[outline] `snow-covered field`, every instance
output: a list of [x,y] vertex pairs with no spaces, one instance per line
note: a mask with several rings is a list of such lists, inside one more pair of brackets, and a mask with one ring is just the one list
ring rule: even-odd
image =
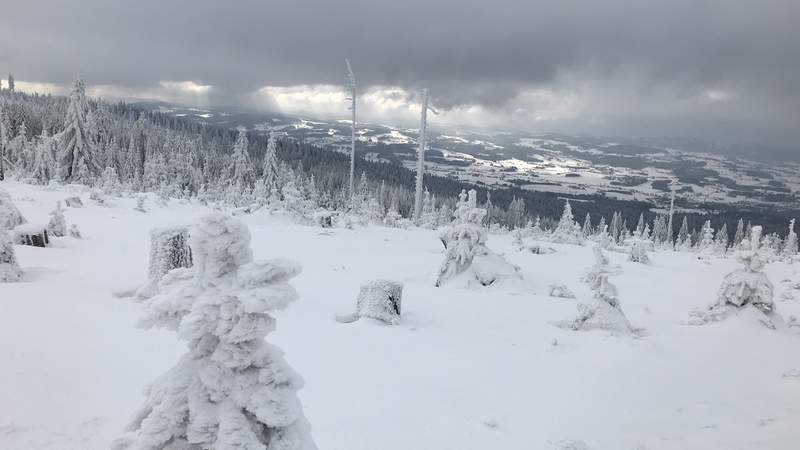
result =
[[[672,449],[800,449],[800,334],[797,329],[771,330],[743,315],[708,326],[688,326],[689,312],[713,302],[722,277],[738,265],[733,258],[701,262],[692,253],[651,253],[652,267],[628,262],[623,254],[609,253],[624,272],[611,280],[618,286],[622,308],[632,324],[645,330],[639,337],[562,330],[551,323],[575,318],[577,303],[591,294],[579,278],[594,261],[590,247],[548,244],[558,252],[542,256],[515,251],[510,236],[490,235],[488,246],[522,268],[524,281],[473,290],[453,283],[436,289],[434,282],[443,254],[436,232],[372,227],[327,230],[293,224],[287,217],[259,214],[242,218],[250,227],[255,258],[289,257],[303,265],[303,273],[293,280],[301,299],[277,315],[279,329],[267,338],[284,350],[288,361],[306,380],[300,396],[318,448],[327,450]],[[142,305],[111,293],[146,281],[150,228],[171,224],[187,224],[209,210],[203,206],[173,201],[167,208],[148,201],[149,213],[136,212],[134,199],[114,199],[115,206],[97,206],[83,193],[84,209],[69,208],[65,217],[81,229],[84,239],[56,238],[51,248],[14,247],[27,279],[21,283],[0,284],[0,450],[107,450],[143,400],[143,387],[174,364],[186,345],[171,331],[144,331],[135,326]],[[352,312],[360,283],[376,278],[392,278],[404,282],[403,320],[393,327],[362,320],[348,325],[335,322],[334,315]],[[74,193],[0,181],[29,222],[45,223],[56,202]],[[776,287],[776,298],[800,279],[800,266],[774,262],[765,269]],[[577,301],[547,296],[549,284],[566,284],[577,294]],[[800,302],[775,300],[783,318],[800,314]]]

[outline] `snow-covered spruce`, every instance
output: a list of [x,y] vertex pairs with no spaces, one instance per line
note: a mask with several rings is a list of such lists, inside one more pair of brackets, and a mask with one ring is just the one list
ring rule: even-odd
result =
[[581,226],[574,220],[570,203],[566,201],[562,215],[556,228],[550,238],[552,242],[578,245],[583,244],[584,238]]
[[342,316],[337,316],[337,321],[344,323],[351,323],[363,317],[374,319],[390,324],[395,324],[399,323],[401,316],[401,307],[403,287],[402,283],[390,280],[374,280],[361,285],[357,300],[357,307],[355,312],[351,314]]
[[15,254],[12,239],[6,231],[0,229],[0,283],[20,281],[23,273],[18,264]]
[[148,271],[148,282],[136,291],[136,298],[141,299],[150,298],[158,292],[158,284],[161,280],[170,270],[178,268],[188,268],[192,266],[192,253],[189,244],[189,232],[187,227],[170,227],[156,228],[150,231],[150,249]]
[[268,313],[284,308],[298,296],[288,281],[301,271],[298,265],[287,260],[252,261],[249,231],[240,220],[216,212],[202,218],[190,229],[190,242],[195,262],[194,267],[171,270],[162,281],[159,294],[147,300],[141,324],[146,327],[164,327],[178,331],[178,336],[188,342],[188,353],[171,369],[155,381],[147,390],[147,401],[130,426],[126,435],[115,443],[116,449],[312,450],[316,449],[296,392],[302,385],[302,380],[287,364],[278,348],[266,342],[264,338],[275,329],[275,319]]
[[0,187],[0,229],[9,230],[27,222],[14,204],[9,193]]
[[65,236],[67,233],[67,229],[66,220],[64,216],[60,201],[56,203],[56,208],[50,212],[50,219],[47,226],[47,230],[52,236],[61,237]]
[[774,311],[774,286],[763,271],[764,261],[760,246],[762,230],[761,226],[752,226],[749,242],[743,241],[741,245],[742,249],[737,252],[737,259],[744,266],[725,276],[718,293],[718,302],[708,307],[706,311],[696,311],[691,314],[695,317],[692,323],[703,323],[721,320],[738,310],[748,307],[752,307],[768,315]]
[[439,236],[445,248],[445,260],[440,267],[435,286],[440,286],[445,282],[452,279],[470,269],[472,279],[476,280],[482,285],[487,286],[492,284],[500,278],[519,278],[519,269],[505,261],[502,257],[491,252],[486,246],[487,235],[485,229],[480,225],[486,213],[485,209],[477,208],[477,194],[475,190],[470,190],[468,194],[462,190],[454,215],[455,217],[451,225],[443,230]]
[[144,213],[148,211],[145,207],[146,196],[143,194],[139,194],[136,198],[136,205],[134,208],[136,211]]
[[591,303],[578,305],[579,316],[571,322],[559,324],[563,327],[577,331],[602,330],[626,334],[636,332],[621,310],[616,286],[608,281],[608,277],[620,273],[619,267],[611,266],[607,257],[599,246],[595,246],[593,250],[595,255],[596,263],[589,271],[584,279],[592,290],[594,299]]

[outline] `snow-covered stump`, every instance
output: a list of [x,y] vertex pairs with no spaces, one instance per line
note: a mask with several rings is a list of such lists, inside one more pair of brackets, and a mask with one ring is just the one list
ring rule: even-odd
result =
[[728,316],[746,308],[753,308],[768,316],[768,326],[775,327],[771,320],[776,317],[774,299],[774,286],[762,270],[765,264],[760,247],[762,226],[753,226],[749,242],[742,245],[743,249],[737,253],[737,259],[744,266],[725,276],[718,292],[718,301],[703,311],[696,311],[691,314],[695,317],[692,323],[698,324],[722,320]]
[[323,228],[333,228],[333,213],[329,211],[319,211],[314,214],[314,220],[317,225]]
[[26,220],[14,204],[9,193],[0,187],[0,229],[9,230],[26,223]]
[[161,280],[169,271],[179,268],[188,268],[192,266],[192,252],[189,246],[189,232],[188,227],[172,227],[156,228],[150,231],[151,240],[148,273],[148,282],[136,291],[136,298],[145,299],[155,295],[158,291],[158,285]]
[[296,392],[302,385],[302,380],[284,360],[281,350],[265,341],[265,337],[275,329],[275,318],[269,313],[286,308],[298,295],[288,281],[302,271],[297,264],[285,260],[253,261],[248,228],[239,220],[218,212],[203,217],[190,231],[190,244],[195,263],[194,267],[171,270],[162,280],[159,293],[146,302],[141,325],[147,328],[162,327],[177,331],[180,338],[187,341],[188,351],[173,368],[157,379],[147,390],[145,403],[121,439],[114,443],[114,449],[203,449],[316,450]]
[[374,319],[389,324],[395,324],[399,323],[401,316],[401,306],[403,287],[402,283],[390,280],[374,280],[361,285],[357,300],[357,305],[356,312],[348,315],[341,316],[337,316],[336,320],[342,323],[350,323],[364,317]]
[[61,237],[65,236],[67,232],[66,220],[64,216],[60,200],[56,205],[56,209],[50,212],[50,219],[47,226],[47,230],[52,236]]
[[14,240],[17,244],[22,245],[38,247],[45,247],[50,244],[47,229],[44,225],[30,224],[25,224],[15,227],[13,230]]
[[82,201],[80,197],[76,196],[72,196],[74,197],[69,197],[64,200],[67,207],[74,208],[81,208],[84,206]]
[[82,235],[75,223],[71,224],[68,230],[68,235],[73,238],[76,239],[82,239]]
[[647,265],[651,264],[651,262],[648,253],[647,254],[648,243],[640,239],[634,239],[631,246],[629,254],[628,261],[635,262]]
[[570,299],[575,299],[576,297],[574,293],[565,285],[561,284],[552,284],[548,286],[548,294],[550,297]]
[[0,283],[13,282],[21,281],[23,273],[18,264],[13,247],[13,242],[8,233],[1,229],[0,230]]

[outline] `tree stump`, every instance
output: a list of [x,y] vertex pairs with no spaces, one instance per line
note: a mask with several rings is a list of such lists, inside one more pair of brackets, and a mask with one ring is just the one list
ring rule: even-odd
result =
[[148,281],[136,291],[135,296],[140,299],[147,299],[158,293],[158,284],[169,271],[178,268],[190,268],[193,264],[191,249],[188,244],[188,227],[173,227],[158,228],[151,230],[151,243],[148,273]]
[[65,199],[65,203],[67,207],[80,208],[84,207],[83,206],[82,200],[77,196],[73,196],[75,197],[69,197]]
[[13,230],[14,240],[17,244],[38,247],[46,247],[49,243],[49,238],[46,226],[34,224],[26,224],[15,227]]
[[356,312],[349,315],[341,316],[337,316],[337,321],[344,323],[350,323],[355,321],[362,317],[372,318],[388,324],[395,324],[399,322],[401,315],[401,304],[403,287],[402,283],[389,280],[373,280],[361,286],[357,299],[357,308]]

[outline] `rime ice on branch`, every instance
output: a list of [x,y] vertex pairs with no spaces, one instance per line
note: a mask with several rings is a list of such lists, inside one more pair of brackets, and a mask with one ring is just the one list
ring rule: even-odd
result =
[[190,231],[190,243],[195,263],[194,267],[171,270],[162,280],[159,294],[146,301],[142,325],[146,327],[164,327],[177,331],[180,338],[188,341],[188,351],[175,366],[155,381],[147,390],[147,400],[122,439],[116,441],[116,448],[155,449],[203,449],[316,450],[296,392],[302,385],[302,380],[287,364],[278,348],[266,342],[264,338],[275,329],[275,319],[268,313],[285,308],[298,295],[288,281],[301,271],[297,264],[286,260],[252,261],[249,231],[240,220],[221,214],[212,214],[202,218]]

